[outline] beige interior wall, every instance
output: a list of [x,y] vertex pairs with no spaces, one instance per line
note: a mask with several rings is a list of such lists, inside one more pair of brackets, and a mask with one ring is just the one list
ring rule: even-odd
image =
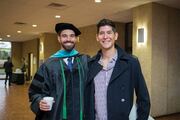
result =
[[47,59],[48,58],[53,54],[60,49],[60,45],[57,38],[57,34],[53,33],[43,33],[44,39],[44,59]]
[[[152,11],[152,6],[151,4],[147,4],[147,5],[140,6],[133,9],[133,38],[132,53],[137,56],[140,62],[143,74],[146,81],[146,83],[148,87],[149,92],[151,95],[151,78],[152,70],[151,72],[152,60],[152,40],[151,42],[152,36],[152,15],[151,17]],[[146,37],[145,38],[145,42],[143,43],[138,43],[137,36],[138,33],[137,32],[138,28],[144,28],[145,32],[148,33]],[[147,14],[144,14],[145,13]]]
[[153,28],[152,32],[153,40],[152,38],[153,46],[152,44],[153,52],[152,50],[153,55],[152,60],[152,102],[153,100],[152,109],[153,113],[155,116],[162,115],[166,113],[167,113],[167,95],[168,91],[167,84],[168,79],[167,78],[167,58],[168,52],[167,54],[168,45],[167,47],[168,37],[168,11],[167,7],[157,4],[153,4],[153,8],[152,9],[153,11],[152,16],[154,21],[153,22]]
[[20,42],[12,42],[12,61],[14,66],[13,69],[14,70],[18,68],[20,68],[21,64],[22,52],[22,43]]
[[79,38],[79,42],[78,42],[76,47],[79,52],[82,53],[87,54],[91,56],[95,55],[95,54],[99,48],[99,46],[96,40],[96,26],[94,25],[90,25],[92,26],[88,26],[80,28],[81,33],[82,33]]
[[[179,58],[180,50],[177,48],[180,43],[178,36],[180,29],[180,23],[177,21],[180,21],[180,11],[178,10],[161,5],[159,4],[151,3],[142,6],[136,7],[133,11],[133,54],[137,55],[140,60],[142,67],[143,72],[151,95],[151,114],[154,116],[159,116],[173,113],[180,112],[180,95],[179,88],[180,84],[179,80],[180,76],[180,56]],[[147,28],[147,46],[140,45],[138,48],[137,39],[137,31],[138,25],[146,22]]]
[[152,72],[153,70],[152,79],[152,90],[153,95],[152,97],[154,102],[153,107],[152,105],[154,115],[158,116],[159,115],[171,114],[172,113],[180,112],[180,96],[179,89],[180,83],[178,82],[180,77],[180,68],[177,66],[180,66],[180,56],[179,58],[180,50],[178,49],[178,45],[180,45],[180,42],[178,36],[180,29],[180,10],[178,10],[158,4],[153,4],[153,20],[154,18],[153,27],[153,56],[152,63],[153,61]]
[[167,101],[167,113],[169,114],[173,113],[180,112],[180,48],[179,50],[180,40],[179,36],[180,34],[180,10],[175,9],[171,8],[169,8],[168,11],[168,33],[168,40],[167,45],[168,43],[168,58],[167,62],[168,66],[167,65],[168,70],[167,72],[167,76],[168,82],[167,80],[168,86],[167,84],[168,89],[167,96],[168,94]]
[[39,51],[38,47],[39,43],[39,39],[31,39],[33,40],[26,41],[22,43],[22,57],[24,57],[27,63],[28,61],[28,54],[31,53],[33,54],[33,69],[32,74],[34,75],[37,70],[38,66],[38,61],[39,55],[38,51]]

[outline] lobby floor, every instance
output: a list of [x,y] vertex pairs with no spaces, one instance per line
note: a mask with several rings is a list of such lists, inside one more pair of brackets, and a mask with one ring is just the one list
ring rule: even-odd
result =
[[174,114],[160,117],[155,118],[155,120],[180,120],[180,113],[176,113],[178,114]]
[[[0,120],[34,120],[34,115],[31,111],[29,107],[28,97],[27,92],[28,94],[28,88],[29,84],[27,83],[23,84],[25,85],[20,85],[12,84],[12,86],[11,87],[7,86],[5,88],[4,81],[5,80],[0,80]],[[180,114],[174,114],[176,115],[172,115],[164,117],[157,118],[154,120],[180,120]]]
[[12,86],[11,87],[7,86],[5,88],[4,81],[5,80],[0,80],[0,120],[34,120],[34,115],[31,111],[29,107],[28,97],[27,92],[28,94],[28,88],[29,84],[20,85],[12,84]]

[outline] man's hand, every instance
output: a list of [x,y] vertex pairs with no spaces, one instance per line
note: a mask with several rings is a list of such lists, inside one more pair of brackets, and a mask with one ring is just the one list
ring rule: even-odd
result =
[[40,110],[45,111],[50,111],[50,107],[45,100],[41,99],[43,100],[40,100],[39,105]]

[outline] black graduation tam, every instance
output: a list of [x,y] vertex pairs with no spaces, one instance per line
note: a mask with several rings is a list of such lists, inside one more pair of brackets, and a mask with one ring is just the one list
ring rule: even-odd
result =
[[74,31],[75,32],[75,36],[77,36],[81,34],[81,33],[78,28],[76,28],[73,24],[67,23],[57,23],[55,27],[55,31],[58,33],[62,31],[62,30],[69,29]]

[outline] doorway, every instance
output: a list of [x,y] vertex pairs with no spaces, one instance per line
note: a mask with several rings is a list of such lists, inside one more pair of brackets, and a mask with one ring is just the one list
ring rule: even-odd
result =
[[133,23],[131,22],[127,23],[125,25],[125,51],[130,54],[132,54],[132,44],[133,30]]
[[28,67],[29,65],[28,70],[28,76],[27,74],[28,78],[27,80],[32,80],[33,74],[33,55],[34,57],[33,53],[28,53]]
[[11,57],[11,42],[8,42],[0,41],[0,81],[1,79],[4,80],[5,78],[5,72],[3,66],[5,61],[7,61],[7,58],[10,57]]

